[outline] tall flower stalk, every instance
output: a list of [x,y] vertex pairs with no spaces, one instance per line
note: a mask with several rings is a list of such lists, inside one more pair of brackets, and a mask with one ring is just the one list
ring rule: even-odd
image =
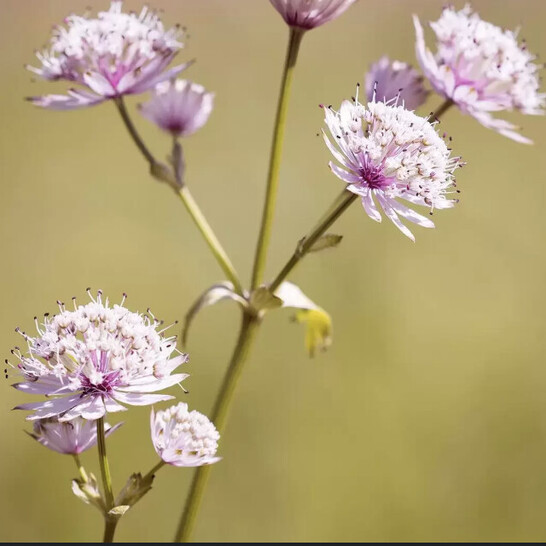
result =
[[262,215],[261,226],[255,256],[252,277],[252,289],[258,288],[263,279],[266,262],[266,257],[270,239],[277,195],[286,121],[291,88],[295,68],[301,43],[305,30],[297,27],[290,27],[288,44],[283,72],[275,122],[270,156],[265,199]]

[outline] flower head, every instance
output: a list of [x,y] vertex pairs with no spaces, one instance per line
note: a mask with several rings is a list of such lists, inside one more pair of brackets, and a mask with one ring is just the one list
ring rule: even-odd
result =
[[151,99],[139,107],[142,115],[154,123],[163,130],[169,132],[175,136],[189,136],[201,128],[207,121],[212,111],[213,106],[214,94],[208,92],[200,85],[181,79],[174,81],[164,81],[157,85]]
[[529,52],[525,43],[518,43],[517,34],[509,30],[504,30],[482,19],[467,5],[458,12],[451,7],[446,7],[439,20],[430,24],[437,41],[437,51],[434,55],[425,45],[423,30],[418,18],[414,16],[414,23],[416,31],[416,53],[422,69],[436,91],[457,105],[461,111],[474,117],[482,124],[516,141],[527,143],[532,142],[517,132],[518,127],[505,120],[493,118],[491,111],[516,110],[526,114],[543,114],[546,94],[539,92],[539,67],[534,61],[536,57]]
[[[42,419],[34,421],[33,433],[29,433],[30,436],[46,447],[59,453],[66,454],[79,454],[94,446],[97,442],[96,422],[87,420],[80,418],[76,418],[71,421],[63,422],[53,419]],[[105,423],[105,428],[106,436],[110,435],[122,425],[122,422],[112,427]]]
[[371,102],[366,106],[360,104],[357,97],[354,101],[344,101],[338,113],[330,107],[325,108],[325,121],[332,138],[332,142],[323,130],[326,144],[340,166],[330,161],[330,167],[334,174],[348,184],[347,189],[361,197],[362,204],[369,217],[379,222],[381,218],[376,202],[386,215],[405,235],[414,240],[412,233],[402,222],[401,218],[427,228],[435,227],[432,221],[399,201],[403,200],[415,205],[429,206],[430,211],[452,207],[457,202],[446,196],[453,191],[454,181],[453,172],[460,164],[460,158],[451,158],[449,149],[429,121],[394,103]]
[[356,0],[270,0],[272,4],[281,15],[289,26],[301,28],[307,30],[317,27],[338,17],[350,7]]
[[188,404],[180,403],[156,413],[152,410],[151,415],[151,436],[156,451],[163,461],[174,466],[187,467],[200,466],[217,462],[221,458],[215,457],[220,436],[214,425],[207,417],[196,411],[188,411]]
[[423,87],[423,78],[411,65],[397,60],[392,61],[386,56],[384,56],[374,63],[366,75],[365,81],[366,91],[368,102],[377,101],[388,102],[397,97],[399,101],[409,110],[414,110],[425,103],[429,92]]
[[42,67],[26,67],[44,79],[52,81],[63,80],[82,85],[85,89],[70,89],[67,95],[49,95],[30,98],[34,104],[51,109],[66,110],[97,104],[106,100],[129,94],[138,94],[153,88],[156,84],[175,76],[187,67],[188,63],[165,70],[183,45],[179,40],[182,33],[178,26],[166,31],[157,14],[144,7],[139,14],[122,12],[122,0],[112,0],[109,11],[99,12],[96,17],[70,15],[65,20],[66,27],[59,26],[54,28],[49,49],[36,53]]
[[187,360],[187,355],[183,354],[170,358],[175,349],[176,337],[163,337],[163,330],[157,331],[161,323],[153,318],[130,311],[121,304],[110,307],[107,299],[103,304],[100,290],[97,298],[85,305],[77,306],[74,300],[74,310],[68,310],[59,301],[60,313],[52,317],[46,316],[42,325],[36,324],[38,334],[35,338],[18,330],[28,343],[28,354],[24,355],[18,350],[12,352],[20,359],[18,367],[24,381],[13,385],[17,389],[30,394],[46,395],[47,400],[20,405],[16,408],[34,412],[27,417],[31,420],[58,417],[59,421],[67,421],[78,417],[93,420],[103,417],[105,413],[126,410],[122,404],[137,405],[147,405],[174,398],[168,395],[154,393],[181,382],[188,374],[170,374]]

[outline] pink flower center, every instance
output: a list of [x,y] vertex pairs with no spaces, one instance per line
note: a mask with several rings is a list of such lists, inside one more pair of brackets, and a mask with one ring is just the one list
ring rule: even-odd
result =
[[358,173],[364,182],[363,185],[371,189],[381,189],[388,185],[388,180],[383,174],[380,168],[372,164],[370,161],[366,160],[364,165],[359,169]]

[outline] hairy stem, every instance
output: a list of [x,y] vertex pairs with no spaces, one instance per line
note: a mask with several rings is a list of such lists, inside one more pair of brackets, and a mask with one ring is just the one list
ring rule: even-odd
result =
[[291,257],[269,287],[271,292],[275,291],[301,260],[309,251],[315,243],[352,203],[358,196],[344,189],[327,212],[311,231],[302,240],[299,244]]
[[[212,414],[212,419],[219,433],[223,433],[229,410],[237,384],[241,375],[259,323],[255,317],[245,313],[243,317],[239,335],[229,366],[218,394]],[[173,542],[189,542],[208,479],[212,466],[205,465],[197,468],[194,475],[191,486],[175,537]]]
[[256,251],[252,277],[252,289],[256,288],[262,281],[264,273],[267,251],[269,244],[277,194],[284,135],[288,105],[293,75],[302,38],[304,34],[304,30],[291,27],[282,80],[273,135],[268,173],[266,194],[262,216],[262,221]]

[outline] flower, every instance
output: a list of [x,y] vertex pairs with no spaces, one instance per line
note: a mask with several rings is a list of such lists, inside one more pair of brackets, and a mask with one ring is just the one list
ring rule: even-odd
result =
[[376,101],[388,102],[392,99],[398,97],[398,99],[408,110],[414,110],[425,103],[429,92],[423,87],[423,78],[411,65],[397,60],[391,61],[387,56],[383,56],[375,63],[370,68],[365,78],[366,91],[368,102]]
[[158,84],[155,89],[152,98],[144,104],[140,105],[140,110],[143,116],[154,123],[163,130],[171,133],[175,136],[189,136],[201,128],[207,121],[212,111],[213,106],[214,94],[206,91],[202,86],[192,82],[180,79],[173,82],[165,81]]
[[67,421],[81,416],[85,419],[96,420],[108,413],[126,410],[122,404],[137,405],[147,405],[174,398],[168,395],[154,393],[181,382],[188,374],[170,374],[188,360],[187,355],[183,354],[170,358],[175,349],[176,337],[163,337],[163,330],[158,331],[159,321],[124,308],[125,295],[120,305],[109,306],[108,299],[103,304],[100,290],[97,297],[84,306],[77,306],[74,299],[74,311],[69,311],[59,301],[60,313],[52,317],[46,316],[43,325],[36,324],[38,335],[34,338],[17,329],[28,343],[28,355],[24,355],[18,350],[12,351],[20,360],[18,367],[24,381],[13,386],[17,389],[30,394],[45,395],[48,400],[23,404],[16,408],[34,412],[26,418],[30,420],[58,417],[59,421]]
[[49,49],[36,53],[42,67],[26,67],[31,71],[49,81],[64,80],[82,85],[86,89],[70,89],[67,95],[49,95],[29,98],[35,105],[58,110],[68,110],[98,104],[106,100],[130,94],[138,94],[153,88],[157,83],[174,77],[187,67],[189,63],[179,65],[169,70],[165,70],[183,45],[179,40],[182,34],[178,26],[166,31],[157,14],[145,7],[139,13],[122,13],[122,0],[113,0],[108,11],[99,12],[97,17],[70,15],[65,19],[66,27],[59,26],[54,28]]
[[484,126],[521,143],[533,143],[517,132],[518,127],[508,121],[494,118],[490,112],[509,110],[516,110],[526,114],[542,115],[546,94],[539,92],[539,66],[533,62],[536,58],[527,49],[525,42],[517,43],[517,33],[503,29],[483,20],[467,5],[458,12],[451,7],[446,7],[439,20],[430,24],[437,38],[437,52],[434,56],[426,46],[422,27],[418,18],[414,15],[414,23],[416,31],[416,54],[422,69],[436,91],[457,105],[463,113],[471,115]]
[[306,30],[312,29],[332,20],[338,17],[350,7],[356,0],[270,0],[272,4],[281,15],[289,26],[296,27]]
[[[76,418],[68,422],[64,422],[51,418],[34,421],[33,432],[28,434],[46,447],[54,451],[64,454],[79,454],[94,446],[97,442],[96,422],[87,420],[80,418]],[[108,436],[120,427],[123,423],[119,423],[113,427],[106,423],[105,428],[106,436]]]
[[221,459],[215,456],[220,436],[214,425],[207,417],[196,411],[188,411],[188,404],[180,403],[165,410],[155,413],[152,409],[151,416],[151,435],[155,450],[164,462],[178,467],[191,467],[200,466],[217,462]]
[[457,201],[446,198],[454,186],[453,172],[460,164],[460,157],[450,158],[450,150],[429,121],[394,103],[371,102],[366,106],[359,103],[357,98],[352,102],[344,100],[338,113],[330,107],[325,108],[325,121],[332,137],[333,143],[323,131],[326,144],[341,167],[330,161],[329,165],[334,174],[348,184],[347,189],[360,197],[364,208],[369,217],[380,222],[381,215],[376,206],[376,200],[385,214],[407,237],[414,240],[412,233],[402,222],[399,217],[427,228],[435,227],[433,222],[402,203],[398,199],[414,204],[427,206],[432,210],[452,207]]

